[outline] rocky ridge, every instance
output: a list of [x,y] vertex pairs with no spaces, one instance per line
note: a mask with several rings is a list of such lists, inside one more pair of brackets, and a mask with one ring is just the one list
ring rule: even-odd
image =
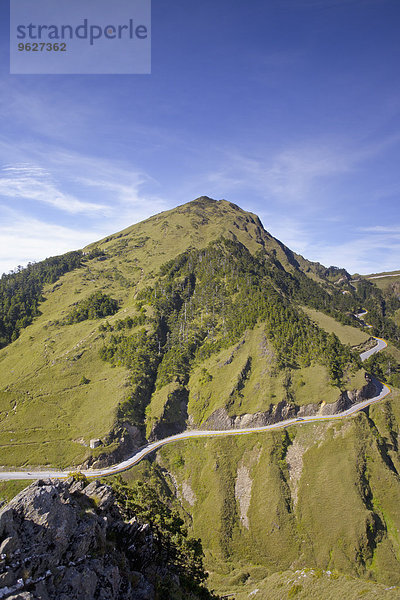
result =
[[77,481],[70,477],[67,481],[40,480],[29,486],[0,511],[0,599],[15,600],[120,600],[129,598],[135,600],[155,600],[157,596],[157,586],[160,581],[170,581],[171,598],[196,598],[197,596],[180,592],[179,577],[158,559],[157,539],[150,526],[134,518],[126,523],[116,502],[111,488],[98,482]]

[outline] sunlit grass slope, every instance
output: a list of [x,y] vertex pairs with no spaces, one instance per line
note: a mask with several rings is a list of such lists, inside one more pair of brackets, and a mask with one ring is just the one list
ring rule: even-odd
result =
[[[363,413],[344,421],[327,424],[306,424],[291,428],[286,432],[251,434],[243,437],[182,442],[162,449],[157,459],[185,514],[189,516],[193,533],[201,537],[205,548],[212,583],[225,593],[236,591],[250,578],[255,582],[279,571],[308,568],[329,570],[395,585],[400,585],[400,481],[398,475],[400,457],[396,438],[400,422],[399,393],[395,392],[393,399],[371,408],[369,416]],[[342,580],[344,587],[326,578],[326,590],[333,594],[346,589],[346,579]],[[322,590],[314,579],[305,582],[303,597],[307,590]],[[347,588],[354,594],[361,590],[354,583]],[[266,581],[260,589],[270,591]],[[373,585],[362,587],[373,593]],[[246,589],[248,594],[259,585]]]
[[394,284],[400,284],[400,271],[392,271],[390,272],[384,272],[363,276],[371,281],[378,287],[381,289],[384,289]]
[[278,259],[285,267],[290,265],[289,259],[292,255],[289,249],[265,231],[259,219],[256,215],[244,211],[226,200],[216,201],[206,197],[201,198],[168,211],[163,212],[113,235],[106,237],[98,243],[90,245],[88,249],[98,246],[114,255],[121,257],[128,258],[148,272],[155,272],[164,263],[189,248],[201,248],[219,237],[240,241],[253,253],[261,249],[275,251]]
[[366,342],[370,336],[369,334],[355,327],[341,324],[333,318],[323,313],[312,308],[303,306],[302,308],[310,318],[318,324],[322,328],[329,333],[333,333],[337,335],[340,340],[343,344],[348,344],[351,346],[357,346]]
[[[45,299],[40,305],[41,313],[30,326],[22,330],[18,339],[0,351],[0,464],[4,466],[49,465],[65,467],[81,464],[90,454],[89,443],[92,438],[103,438],[114,428],[119,407],[129,395],[128,369],[100,359],[99,352],[105,342],[104,334],[98,328],[107,321],[112,325],[118,320],[138,314],[137,294],[155,283],[160,266],[189,248],[204,248],[211,242],[223,237],[240,242],[254,254],[261,250],[276,258],[287,271],[293,271],[297,264],[294,254],[265,231],[257,217],[226,201],[216,201],[203,197],[195,201],[155,216],[84,248],[83,265],[64,275],[56,282],[43,290]],[[266,343],[261,327],[252,332],[247,330],[240,348],[228,347],[195,367],[189,381],[189,416],[193,424],[202,424],[216,409],[226,407],[230,415],[240,415],[264,410],[288,396],[288,390],[298,405],[323,400],[330,402],[336,399],[338,392],[328,384],[325,368],[318,364],[286,374],[275,368],[272,348]],[[87,320],[69,325],[65,324],[66,318],[77,302],[87,299],[95,291],[103,292],[119,302],[119,311],[106,319]],[[148,434],[159,419],[175,419],[176,405],[172,406],[169,416],[164,414],[172,390],[168,388],[155,391],[146,412]],[[151,327],[152,309],[147,305],[147,328]],[[91,258],[87,254],[95,248],[105,253]],[[357,386],[363,379],[360,371],[357,381],[348,381],[349,386]],[[309,262],[301,258],[301,267],[307,271]],[[331,327],[328,316],[321,326]],[[310,276],[317,277],[316,273],[310,268]],[[354,330],[353,335],[364,335]],[[245,366],[245,376],[240,374]]]
[[[14,343],[0,351],[0,407],[1,413],[0,434],[1,464],[8,465],[50,464],[65,466],[81,462],[88,453],[89,438],[105,435],[110,429],[114,420],[115,409],[124,392],[125,373],[124,369],[112,369],[98,357],[102,341],[98,331],[99,321],[91,320],[67,326],[61,323],[73,304],[95,289],[106,289],[109,285],[98,263],[89,267],[67,274],[54,286],[45,290],[46,301],[41,304],[42,315],[29,326]],[[128,292],[114,282],[112,292],[113,296],[124,302]],[[81,383],[84,376],[89,383]]]
[[398,600],[400,596],[400,588],[358,579],[354,577],[344,575],[336,571],[308,568],[294,571],[290,570],[273,574],[262,579],[262,568],[244,568],[232,574],[227,580],[211,581],[217,592],[221,589],[224,593],[228,588],[236,600],[247,600],[251,598],[255,600],[284,600],[288,599],[307,600]]
[[[0,463],[5,466],[40,465],[68,466],[81,463],[89,454],[88,446],[90,439],[104,436],[113,426],[118,405],[125,398],[127,371],[123,368],[112,368],[98,357],[103,341],[98,329],[99,320],[91,320],[66,326],[62,322],[75,303],[97,290],[108,294],[119,301],[121,310],[108,321],[135,314],[135,296],[142,287],[149,284],[161,265],[189,247],[204,247],[211,241],[223,235],[241,241],[252,251],[268,246],[276,251],[282,261],[289,265],[283,246],[264,231],[258,218],[225,201],[218,202],[203,198],[168,212],[160,214],[90,246],[85,251],[95,247],[105,251],[105,258],[88,260],[84,266],[65,275],[57,282],[44,290],[45,301],[40,304],[41,315],[31,325],[21,332],[19,339],[0,351]],[[83,376],[90,381],[82,384]]]
[[[189,384],[190,393],[188,411],[196,423],[202,423],[217,409],[225,407],[230,415],[240,415],[265,411],[282,400],[301,406],[314,403],[333,402],[338,399],[339,391],[330,385],[327,369],[319,364],[292,370],[281,370],[277,368],[274,352],[266,337],[262,325],[252,331],[248,331],[240,342],[206,360],[202,365],[194,369]],[[360,387],[366,382],[360,377],[351,377],[348,382],[349,389]]]

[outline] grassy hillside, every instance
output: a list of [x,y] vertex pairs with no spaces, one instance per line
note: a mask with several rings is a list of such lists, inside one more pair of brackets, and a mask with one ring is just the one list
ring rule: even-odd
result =
[[84,250],[89,251],[95,247],[103,249],[106,253],[121,256],[144,269],[145,273],[154,272],[163,264],[189,248],[201,248],[218,238],[222,237],[242,243],[254,254],[261,249],[275,253],[279,261],[286,266],[291,267],[290,261],[295,262],[289,249],[265,231],[259,219],[256,215],[244,211],[226,200],[216,201],[206,197],[202,197],[196,200],[152,217],[142,222],[129,227],[121,232],[107,237],[89,246]]
[[[115,461],[150,439],[161,438],[189,427],[225,428],[317,411],[349,391],[360,390],[365,384],[364,366],[394,387],[390,398],[347,420],[320,424],[303,423],[287,430],[225,438],[183,441],[166,447],[124,475],[125,480],[158,481],[158,495],[179,509],[192,534],[203,540],[211,584],[221,592],[260,598],[396,597],[400,568],[400,449],[400,330],[397,325],[400,306],[396,281],[385,288],[365,279],[351,283],[346,270],[314,264],[293,253],[264,230],[258,218],[229,203],[203,197],[114,234],[68,257],[58,257],[1,280],[0,293],[1,344],[0,355],[0,446],[2,467],[36,465],[72,467],[88,460]],[[363,366],[358,354],[372,334],[388,338],[389,348]],[[365,306],[373,328],[365,331],[352,315]],[[1,485],[0,496],[9,497],[23,483]],[[91,451],[88,442],[99,437],[102,445]]]
[[[223,593],[228,589],[236,600],[246,600],[250,597],[256,600],[289,600],[294,598],[298,600],[336,600],[343,597],[349,600],[398,600],[400,596],[400,588],[396,586],[391,586],[364,581],[350,576],[346,576],[335,571],[307,568],[294,571],[286,571],[274,574],[261,579],[263,570],[259,568],[249,569],[244,568],[234,573],[227,579],[229,583],[222,583],[221,589]],[[217,582],[215,588],[218,592],[221,584]]]
[[322,328],[329,333],[333,333],[338,336],[338,337],[343,344],[348,344],[351,346],[357,346],[368,341],[369,337],[370,337],[368,333],[352,326],[344,325],[328,315],[322,312],[309,307],[302,307],[306,314]]
[[398,283],[400,280],[400,270],[396,270],[398,271],[394,271],[386,272],[376,273],[364,276],[367,279],[373,281],[376,285],[382,289],[386,287],[392,283]]
[[[238,343],[214,355],[193,370],[188,386],[190,391],[188,410],[195,423],[202,423],[217,409],[225,407],[230,415],[241,415],[265,410],[283,400],[287,400],[299,406],[307,405],[312,403],[333,402],[338,399],[338,389],[330,385],[328,370],[322,365],[315,363],[306,367],[294,369],[278,369],[273,346],[269,342],[262,326],[258,326],[254,330],[247,332]],[[362,386],[364,382],[356,374],[347,384],[350,389]],[[239,390],[237,388],[247,364],[249,368]]]
[[[27,298],[25,288],[20,288],[18,306],[8,308],[7,324],[18,323],[17,339],[0,350],[0,442],[2,466],[49,465],[64,467],[78,465],[91,456],[114,451],[122,434],[111,433],[129,423],[139,427],[142,435],[162,436],[187,427],[185,423],[200,425],[222,408],[232,417],[270,410],[283,400],[293,407],[337,400],[341,390],[363,387],[363,376],[350,352],[330,333],[335,334],[346,344],[359,344],[367,337],[361,330],[344,324],[352,322],[347,314],[360,304],[341,270],[328,270],[297,256],[264,230],[258,218],[225,201],[216,202],[205,197],[155,216],[104,239],[67,258],[51,259],[28,272],[2,279],[6,297],[23,277],[35,287],[35,300]],[[114,314],[85,311],[96,293],[107,300]],[[31,301],[35,317],[31,325],[21,317]],[[102,438],[104,446],[93,453],[88,447],[91,438]],[[293,301],[305,306],[312,321],[294,306]],[[337,275],[344,280],[337,286]]]
[[[68,466],[74,463],[79,464],[88,453],[87,448],[90,438],[103,436],[110,431],[115,418],[115,410],[124,393],[126,374],[123,369],[112,369],[100,359],[99,352],[102,342],[98,329],[98,320],[89,320],[70,325],[63,324],[63,320],[76,302],[88,296],[88,292],[96,289],[107,290],[112,287],[113,296],[124,303],[130,292],[116,281],[110,282],[100,263],[92,261],[86,267],[63,276],[56,285],[49,286],[43,291],[47,300],[40,305],[41,315],[27,328],[22,331],[20,337],[10,345],[0,351],[0,399],[1,415],[0,444],[3,465],[44,464]],[[89,383],[81,383],[84,376]],[[129,313],[122,309],[124,315]]]
[[[366,277],[372,282],[382,291],[385,296],[391,298],[394,294],[398,299],[400,296],[400,272],[394,272],[386,273],[369,276]],[[400,327],[400,309],[398,308],[391,312],[390,317],[397,326]]]
[[[254,588],[244,587],[249,592],[259,587],[258,581],[267,577],[259,589],[272,592],[277,578],[270,580],[271,574],[287,570],[317,569],[317,575],[303,582],[304,591],[325,589],[332,594],[346,588],[346,579],[338,576],[320,578],[324,570],[399,586],[400,532],[400,482],[398,474],[400,463],[397,437],[400,430],[399,392],[392,399],[370,408],[369,415],[363,413],[346,421],[327,424],[304,424],[282,432],[248,435],[243,437],[180,442],[163,448],[156,457],[157,468],[177,499],[194,535],[201,537],[206,550],[207,566],[211,573],[211,582],[222,593],[240,590],[247,580],[254,581]],[[382,589],[367,584],[359,588],[355,584],[347,586],[354,595],[362,589],[372,594]]]

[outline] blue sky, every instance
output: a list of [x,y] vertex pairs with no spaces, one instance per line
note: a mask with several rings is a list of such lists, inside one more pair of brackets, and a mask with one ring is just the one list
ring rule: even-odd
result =
[[195,0],[152,0],[152,75],[9,75],[9,14],[6,0],[0,2],[0,272],[82,246],[151,215],[203,195],[227,199],[259,215],[267,231],[309,259],[363,273],[400,268],[400,0]]

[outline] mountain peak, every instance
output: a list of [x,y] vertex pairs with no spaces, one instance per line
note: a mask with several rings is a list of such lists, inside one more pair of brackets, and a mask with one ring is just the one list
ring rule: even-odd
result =
[[191,201],[166,211],[161,212],[147,219],[88,246],[85,251],[98,248],[110,255],[121,252],[123,245],[126,255],[133,251],[132,258],[138,261],[146,273],[149,268],[153,271],[163,263],[189,248],[201,248],[221,237],[242,243],[253,254],[261,250],[273,256],[290,269],[298,266],[292,252],[265,230],[258,216],[225,199],[217,200],[203,195]]
[[218,200],[210,198],[210,197],[202,195],[190,202],[188,203],[191,204],[197,204],[204,205],[202,204],[210,205],[219,202]]

